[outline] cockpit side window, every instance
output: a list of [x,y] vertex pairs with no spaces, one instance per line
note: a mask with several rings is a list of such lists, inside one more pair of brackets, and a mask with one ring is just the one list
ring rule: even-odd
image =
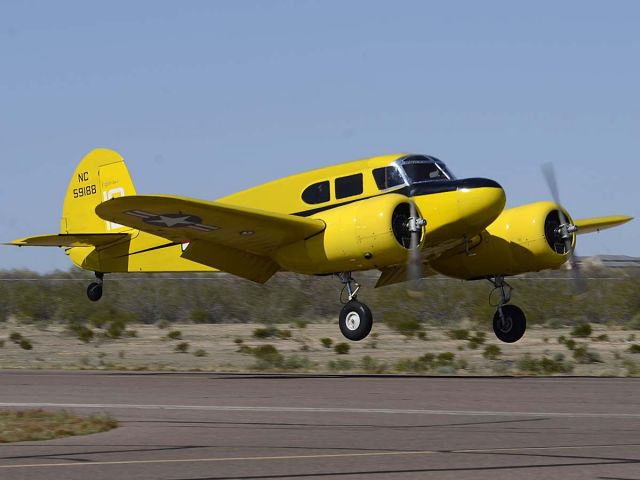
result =
[[379,190],[383,190],[404,184],[404,180],[401,175],[397,168],[393,166],[384,167],[373,169],[372,173],[377,186]]
[[317,204],[326,202],[330,200],[330,183],[328,180],[313,184],[307,187],[302,193],[302,199],[305,203],[310,204]]
[[352,175],[338,178],[335,179],[335,189],[336,199],[339,199],[351,196],[358,195],[363,193],[363,175],[360,173]]

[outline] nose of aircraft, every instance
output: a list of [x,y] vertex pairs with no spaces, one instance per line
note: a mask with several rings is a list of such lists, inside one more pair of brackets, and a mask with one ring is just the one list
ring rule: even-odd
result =
[[481,178],[460,179],[457,190],[458,196],[458,211],[461,219],[463,219],[470,231],[478,231],[483,229],[494,221],[500,214],[504,208],[506,201],[506,197],[501,185],[493,180]]

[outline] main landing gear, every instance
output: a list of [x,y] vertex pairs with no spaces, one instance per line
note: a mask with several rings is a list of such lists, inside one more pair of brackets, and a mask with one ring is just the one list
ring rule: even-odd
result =
[[86,291],[88,299],[95,302],[101,299],[103,291],[103,282],[104,274],[101,272],[95,272],[96,281],[89,284]]
[[526,319],[523,311],[518,307],[514,305],[509,305],[511,298],[512,287],[505,281],[503,276],[497,276],[488,280],[495,286],[491,294],[499,289],[500,295],[500,300],[493,318],[493,329],[497,338],[503,342],[508,343],[513,343],[519,340],[524,334],[526,330]]
[[347,339],[354,341],[359,341],[367,337],[371,330],[373,322],[373,317],[369,308],[363,303],[357,301],[357,294],[360,287],[351,276],[351,272],[343,272],[336,275],[344,285],[341,295],[341,300],[346,289],[347,299],[339,315],[339,326],[342,333]]

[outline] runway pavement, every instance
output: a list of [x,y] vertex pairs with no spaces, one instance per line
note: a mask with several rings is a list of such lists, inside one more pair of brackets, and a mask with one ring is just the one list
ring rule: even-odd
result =
[[4,371],[0,373],[0,408],[64,408],[79,412],[109,411],[120,421],[120,427],[107,433],[48,441],[0,445],[0,480],[225,479],[326,479],[337,478],[360,479],[640,479],[640,379],[596,378],[458,378],[382,376],[331,376],[225,375],[219,374]]

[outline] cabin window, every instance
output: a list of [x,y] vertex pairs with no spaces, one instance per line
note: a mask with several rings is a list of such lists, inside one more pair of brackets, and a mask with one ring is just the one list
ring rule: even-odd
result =
[[305,203],[310,204],[317,204],[326,202],[330,200],[330,181],[322,181],[309,186],[303,191],[302,195],[302,199]]
[[404,181],[400,173],[396,167],[392,166],[388,166],[386,167],[378,168],[373,170],[372,173],[375,181],[377,185],[378,189],[383,190],[404,184]]
[[335,185],[336,199],[339,199],[356,195],[363,194],[363,175],[360,173],[357,174],[338,178],[335,179]]

